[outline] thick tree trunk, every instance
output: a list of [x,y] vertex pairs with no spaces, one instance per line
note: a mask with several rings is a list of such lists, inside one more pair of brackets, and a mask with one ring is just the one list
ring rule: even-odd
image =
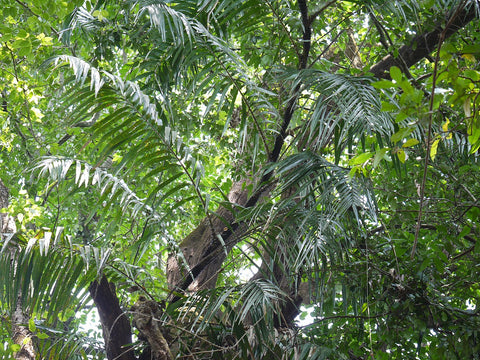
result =
[[[182,252],[181,257],[176,254],[170,254],[167,263],[167,280],[171,290],[194,292],[203,289],[212,288],[215,286],[218,274],[226,255],[241,238],[241,228],[236,227],[234,223],[234,214],[229,210],[224,207],[219,207],[215,213],[208,218],[203,219],[198,227],[195,229],[180,243],[179,248]],[[250,183],[250,181],[246,181],[234,183],[227,197],[232,206],[246,206],[248,199],[248,193],[245,185]],[[230,233],[235,226],[234,236]],[[223,238],[220,242],[219,236]],[[228,233],[228,237],[224,235]]]
[[129,319],[121,308],[115,290],[115,286],[107,281],[106,277],[102,277],[99,281],[94,281],[90,286],[89,290],[97,308],[102,326],[107,356],[108,360],[135,360],[133,349],[131,345],[132,341],[132,333]]

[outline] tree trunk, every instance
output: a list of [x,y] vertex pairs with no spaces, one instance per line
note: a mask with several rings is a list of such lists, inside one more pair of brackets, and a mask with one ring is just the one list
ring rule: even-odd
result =
[[25,324],[28,324],[29,318],[23,311],[22,307],[21,294],[18,297],[16,308],[11,318],[12,320],[12,338],[14,343],[21,346],[20,350],[13,355],[16,360],[34,360],[36,352],[35,352],[33,340],[33,334]]
[[[215,213],[208,218],[203,219],[198,227],[191,232],[179,245],[183,256],[179,257],[178,254],[170,254],[167,263],[167,280],[171,290],[183,291],[186,290],[193,292],[203,289],[213,288],[215,286],[219,271],[227,254],[238,241],[241,236],[241,229],[235,226],[234,215],[231,211],[222,206],[220,206]],[[227,197],[232,206],[246,206],[248,198],[246,184],[252,183],[248,180],[234,183]],[[217,238],[221,236],[224,243]],[[234,227],[234,237],[231,233]],[[180,260],[183,257],[184,261]]]
[[115,286],[107,281],[106,277],[102,277],[99,281],[94,281],[90,286],[89,290],[97,308],[102,326],[107,356],[108,360],[135,360],[133,349],[131,345],[132,341],[132,332],[129,320],[120,306],[115,290]]

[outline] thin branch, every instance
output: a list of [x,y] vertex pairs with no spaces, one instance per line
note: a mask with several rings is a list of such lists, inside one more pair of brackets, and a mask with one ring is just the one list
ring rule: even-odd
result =
[[429,118],[426,143],[427,146],[426,151],[424,168],[422,180],[420,187],[420,201],[414,241],[410,257],[413,260],[416,251],[423,212],[423,208],[425,200],[425,188],[427,176],[431,145],[431,139],[433,116],[434,95],[435,94],[438,66],[440,59],[440,51],[447,34],[447,30],[459,15],[460,11],[464,8],[465,0],[458,7],[456,12],[450,19],[444,29],[441,33],[438,41],[438,45],[432,78],[432,88],[430,97],[429,114]]
[[148,292],[144,285],[138,282],[134,277],[130,276],[130,274],[117,267],[112,264],[108,264],[108,266],[115,270],[115,271],[119,273],[127,279],[128,279],[133,282],[138,289],[141,289],[143,294],[149,297],[151,301],[156,301],[156,299],[153,295]]
[[[93,115],[91,120],[78,122],[71,127],[86,128],[94,126],[100,115],[98,112]],[[73,134],[66,134],[58,141],[58,145],[62,145],[72,137],[73,137]]]
[[[474,237],[467,234],[463,236],[463,238],[470,242],[473,245],[464,251],[451,257],[451,260],[455,260],[466,255],[474,250],[477,243],[477,239],[474,238]],[[369,231],[367,234],[369,237],[381,232],[386,231],[387,231],[386,227],[383,225],[381,225]],[[432,230],[435,231],[437,230],[437,226],[432,224],[421,224],[420,227],[422,229]]]
[[307,328],[312,326],[312,325],[320,323],[325,321],[339,319],[363,319],[367,320],[371,319],[382,318],[393,313],[394,312],[386,312],[380,314],[364,316],[366,315],[336,315],[332,316],[324,317],[321,319],[315,321],[310,324],[303,326],[303,328]]
[[[323,50],[315,59],[310,65],[309,68],[310,68],[320,59],[324,57],[324,56],[332,46],[332,45],[336,43],[338,39],[345,31],[346,30],[342,30],[338,32],[338,33],[332,40]],[[331,32],[332,30],[328,31]]]
[[[28,101],[28,97],[26,91],[25,86],[22,86],[22,92],[24,101],[24,105],[26,110],[26,114],[24,116],[28,122],[29,125],[28,128],[33,138],[38,144],[41,148],[45,144],[42,144],[36,135],[33,126],[30,115],[30,105]],[[19,77],[18,72],[17,64],[15,60],[15,56],[12,48],[7,44],[5,44],[10,54],[14,71],[14,75],[17,82],[19,83],[20,81]]]
[[479,205],[478,206],[479,201],[463,183],[459,182],[458,177],[457,179],[454,175],[450,175],[468,195],[472,198],[473,202],[474,203],[468,204],[468,205],[464,211],[453,220],[455,221],[459,221],[470,209],[474,207],[478,207]]
[[[285,140],[287,130],[293,116],[294,111],[296,107],[298,98],[298,91],[301,89],[299,84],[294,91],[292,97],[288,103],[284,113],[282,125],[280,131],[275,140],[274,148],[269,156],[269,162],[276,162],[278,159]],[[298,2],[301,14],[304,35],[302,39],[303,43],[303,51],[299,59],[299,69],[303,71],[306,67],[311,45],[311,22],[308,13],[308,9],[306,4],[306,0],[299,0]],[[271,172],[265,175],[264,175],[261,182],[265,184],[270,178],[272,174]]]
[[269,150],[268,145],[265,134],[262,130],[253,110],[250,105],[245,96],[242,92],[240,87],[234,79],[230,72],[224,64],[217,56],[213,51],[212,54],[214,56],[217,61],[226,72],[227,76],[237,89],[238,92],[245,103],[258,131],[261,137],[266,153],[269,154]]
[[265,0],[267,5],[271,10],[273,14],[277,20],[281,25],[283,30],[286,34],[290,42],[294,48],[296,53],[299,58],[300,55],[300,50],[298,47],[298,45],[291,36],[291,35],[282,19],[282,17],[278,15],[278,14],[269,0]]
[[310,24],[311,25],[315,19],[329,7],[338,1],[336,0],[331,0],[331,1],[327,3],[318,10],[311,15],[310,16],[309,18]]
[[[41,16],[36,13],[26,4],[19,0],[15,0],[17,3],[27,10],[33,15],[38,18],[42,20],[42,22],[43,24],[44,20]],[[59,35],[58,31],[50,25],[49,26],[50,28],[53,33],[58,37]]]
[[[391,54],[389,50],[393,43],[388,33],[385,28],[379,21],[370,6],[367,9],[370,17],[379,34],[380,39],[380,42],[386,51]],[[387,40],[388,38],[388,42],[387,44]]]
[[474,250],[475,249],[475,245],[472,246],[466,250],[461,253],[456,255],[453,258],[452,256],[452,260],[456,260],[468,254]]

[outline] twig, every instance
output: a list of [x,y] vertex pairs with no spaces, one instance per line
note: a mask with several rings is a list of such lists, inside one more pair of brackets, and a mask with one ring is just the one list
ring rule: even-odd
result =
[[433,116],[434,95],[435,94],[438,66],[440,59],[440,53],[447,31],[452,23],[456,18],[465,5],[465,0],[458,6],[458,7],[454,15],[449,20],[443,31],[440,34],[433,72],[432,79],[432,87],[429,108],[429,118],[426,143],[427,146],[426,151],[424,168],[422,182],[420,186],[420,201],[416,227],[415,232],[415,238],[410,257],[413,260],[416,251],[423,212],[425,188],[431,147],[431,139]]
[[277,13],[270,1],[267,0],[266,3],[267,5],[271,10],[273,14],[278,21],[281,25],[283,30],[286,34],[290,42],[294,48],[296,53],[299,58],[300,54],[300,51],[297,44],[292,37],[286,25],[283,21],[281,16]]
[[[38,18],[43,20],[41,16],[36,13],[26,4],[19,0],[15,0],[16,2],[27,10],[33,15]],[[50,25],[51,26],[49,26],[52,32],[58,37],[59,35],[58,31]]]

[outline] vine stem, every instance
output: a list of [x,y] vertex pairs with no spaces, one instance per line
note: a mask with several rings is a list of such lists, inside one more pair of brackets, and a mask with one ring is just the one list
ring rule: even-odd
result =
[[410,257],[411,261],[414,259],[418,242],[419,233],[421,226],[421,222],[423,214],[423,209],[425,201],[425,189],[430,155],[431,147],[432,126],[433,118],[434,97],[435,93],[438,68],[438,66],[440,59],[440,52],[448,30],[453,21],[455,20],[461,10],[465,5],[467,1],[463,0],[459,5],[456,11],[450,18],[440,35],[437,50],[432,77],[432,88],[430,97],[429,112],[429,118],[426,143],[427,147],[426,149],[425,164],[424,164],[422,181],[420,187],[420,201],[418,215],[415,230],[415,236]]

